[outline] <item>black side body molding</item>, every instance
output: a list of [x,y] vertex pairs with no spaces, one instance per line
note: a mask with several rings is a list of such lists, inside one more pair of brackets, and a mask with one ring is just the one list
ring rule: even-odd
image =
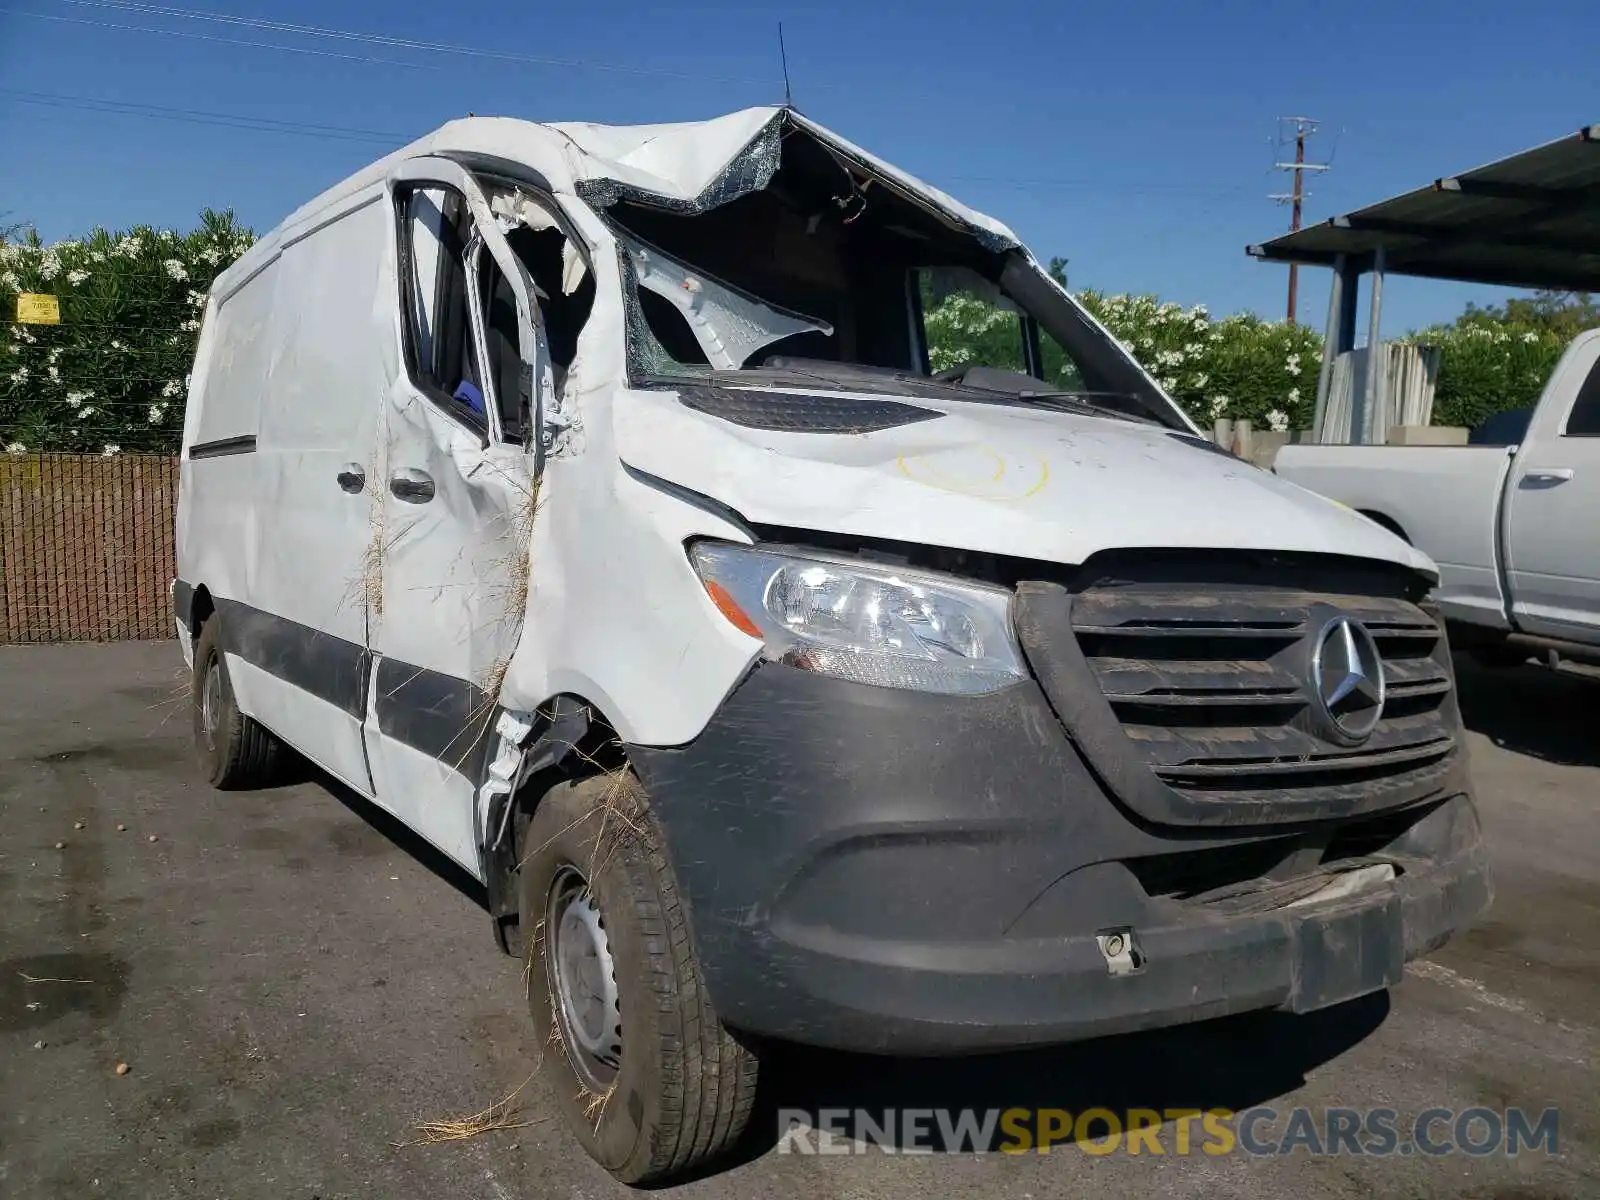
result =
[[484,691],[468,681],[389,658],[377,660],[375,708],[379,732],[451,767],[476,783],[480,779],[495,705]]
[[194,444],[189,447],[187,457],[192,460],[233,455],[255,453],[257,446],[257,436],[252,434],[228,437]]
[[366,647],[237,601],[219,597],[215,599],[216,611],[222,622],[224,648],[257,667],[320,698],[358,719],[363,717],[370,658]]

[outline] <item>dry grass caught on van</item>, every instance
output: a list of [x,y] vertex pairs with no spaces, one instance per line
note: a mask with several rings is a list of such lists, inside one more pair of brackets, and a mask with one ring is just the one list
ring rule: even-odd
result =
[[597,1130],[606,1108],[615,1091],[616,1085],[614,1081],[603,1093],[596,1093],[586,1088],[580,1093],[580,1097],[587,1096],[584,1108],[584,1117]]
[[[504,630],[519,631],[526,614],[530,584],[533,527],[539,508],[539,493],[542,476],[535,477],[524,487],[509,473],[501,472],[502,476],[517,494],[511,512],[503,519],[504,529],[496,538],[502,549],[491,565],[491,579],[500,580],[487,590],[486,597],[501,611],[496,623]],[[482,738],[489,735],[490,718],[499,702],[515,639],[505,642],[506,653],[494,660],[473,683],[484,696],[468,716],[463,728],[446,748],[447,752],[460,751],[455,766],[460,769]],[[473,632],[480,635],[486,630],[481,626]]]
[[540,506],[542,475],[534,476],[525,487],[513,476],[506,474],[507,483],[517,494],[505,523],[506,529],[502,539],[505,548],[503,556],[496,564],[497,574],[507,582],[496,590],[506,619],[519,625],[525,616],[531,576],[533,531]]
[[[600,813],[600,825],[594,840],[594,851],[587,865],[588,876],[593,879],[606,864],[619,836],[617,825],[623,826],[639,837],[644,837],[646,832],[639,824],[633,811],[641,797],[639,791],[629,786],[630,769],[625,763],[615,766],[605,766],[593,755],[574,747],[576,757],[597,768],[608,780],[604,793],[592,809],[569,822],[536,847],[529,847],[518,863],[519,868],[567,832],[586,821],[596,812]],[[620,747],[620,742],[614,739],[610,745]],[[630,805],[626,799],[632,795],[635,802]]]
[[360,603],[371,619],[381,618],[384,608],[384,566],[389,550],[417,522],[413,519],[391,536],[386,531],[387,513],[381,480],[387,475],[382,463],[369,463],[366,472],[366,482],[363,490],[370,503],[370,530],[367,542],[363,548],[357,573],[348,583],[339,605]]
[[601,815],[588,868],[590,878],[597,878],[607,865],[623,837],[622,827],[638,838],[644,839],[647,833],[638,822],[636,810],[642,795],[638,788],[630,785],[630,769],[625,765],[606,771],[607,785],[598,805]]
[[526,1128],[540,1124],[548,1118],[525,1119],[525,1113],[518,1099],[535,1076],[531,1074],[519,1086],[506,1096],[479,1112],[463,1117],[424,1121],[414,1126],[418,1136],[403,1142],[395,1143],[396,1148],[434,1145],[451,1142],[468,1140],[490,1132]]

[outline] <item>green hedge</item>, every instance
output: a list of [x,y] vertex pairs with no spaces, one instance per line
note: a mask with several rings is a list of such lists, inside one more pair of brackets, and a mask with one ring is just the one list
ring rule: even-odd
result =
[[[1318,330],[1239,313],[1215,321],[1203,306],[1187,308],[1152,295],[1118,295],[1089,290],[1076,296],[1204,429],[1218,417],[1250,419],[1258,429],[1307,429],[1312,423],[1324,339]],[[1472,309],[1453,326],[1439,326],[1408,335],[1407,340],[1440,346],[1442,352],[1432,423],[1473,428],[1494,412],[1535,405],[1571,331]],[[1020,366],[1015,319],[967,296],[953,296],[928,310],[927,326],[934,369],[968,362]],[[1053,359],[1046,346],[1047,367]]]
[[1238,313],[1215,321],[1203,306],[1188,308],[1148,295],[1109,295],[1087,290],[1077,298],[1115,335],[1204,429],[1220,417],[1251,420],[1258,429],[1288,430],[1309,427],[1313,413],[1322,342],[1320,335],[1304,326],[1265,321],[1251,313]]
[[[197,229],[185,233],[141,227],[43,246],[34,238],[0,247],[0,309],[9,328],[0,340],[0,447],[13,451],[170,452],[177,448],[199,320],[208,286],[255,238],[227,212],[206,211]],[[1251,419],[1260,429],[1304,429],[1311,424],[1323,341],[1318,331],[1241,313],[1215,320],[1202,305],[1187,308],[1152,295],[1118,295],[1089,290],[1078,297],[1204,428],[1219,416]],[[1443,347],[1434,423],[1474,426],[1496,411],[1533,405],[1564,346],[1564,332],[1508,311],[1469,310],[1454,326],[1430,328],[1410,337]],[[959,291],[925,307],[933,369],[973,363],[1021,368],[1016,317]],[[12,324],[18,292],[48,293],[60,298],[61,325]],[[1046,367],[1062,386],[1073,386],[1059,349],[1045,346]]]
[[1432,423],[1473,428],[1495,412],[1534,406],[1568,341],[1561,333],[1511,322],[1472,319],[1450,327],[1436,327],[1411,336],[1414,341],[1440,346],[1441,358]]
[[[0,445],[13,452],[42,450],[85,453],[174,452],[179,444],[187,386],[204,299],[213,279],[253,242],[253,235],[236,222],[231,212],[205,211],[198,228],[186,234],[140,226],[116,233],[98,229],[86,238],[42,246],[36,238],[0,247],[0,308],[9,327],[0,342]],[[18,292],[53,294],[59,298],[61,324],[14,324]]]

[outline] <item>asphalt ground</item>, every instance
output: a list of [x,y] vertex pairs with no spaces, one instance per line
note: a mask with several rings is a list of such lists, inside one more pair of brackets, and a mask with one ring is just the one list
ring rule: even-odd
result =
[[[485,1197],[605,1197],[627,1192],[587,1159],[557,1121],[522,1000],[520,965],[495,950],[476,887],[369,805],[314,776],[268,791],[221,795],[202,785],[190,758],[187,684],[173,643],[0,648],[0,1197]],[[1305,1017],[1265,1014],[1024,1054],[945,1061],[890,1061],[815,1052],[777,1053],[765,1075],[761,1118],[736,1160],[671,1193],[693,1198],[1106,1197],[1467,1197],[1520,1200],[1600,1195],[1600,1095],[1595,1066],[1600,987],[1600,678],[1530,666],[1492,674],[1461,667],[1472,764],[1496,878],[1496,904],[1474,927],[1420,964],[1393,991]],[[1294,1107],[1394,1108],[1402,1135],[1425,1109],[1558,1110],[1557,1152],[1419,1154],[1213,1154],[1176,1152],[1176,1120],[1161,1127],[1164,1153],[1093,1153],[1069,1141],[1047,1154],[785,1153],[831,1139],[779,1137],[777,1110],[947,1108],[1248,1109],[1262,1104],[1281,1115],[1256,1127],[1258,1145],[1285,1136]],[[437,1144],[416,1144],[420,1122],[472,1114],[509,1095],[519,1127]],[[1449,1118],[1431,1128],[1435,1144],[1451,1140]]]

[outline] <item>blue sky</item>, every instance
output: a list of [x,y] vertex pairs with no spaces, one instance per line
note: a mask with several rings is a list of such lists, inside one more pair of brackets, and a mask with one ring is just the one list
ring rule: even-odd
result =
[[[1082,3],[745,2],[634,6],[608,2],[416,5],[392,0],[173,0],[182,10],[120,0],[0,0],[0,214],[33,221],[46,239],[138,222],[188,226],[201,206],[233,207],[248,224],[264,230],[307,197],[412,135],[464,113],[625,122],[689,119],[783,98],[775,25],[783,19],[797,105],[852,139],[1013,225],[1041,256],[1067,255],[1074,286],[1155,292],[1183,302],[1282,316],[1286,273],[1248,260],[1242,247],[1286,229],[1288,214],[1266,195],[1287,190],[1287,176],[1269,171],[1278,116],[1307,113],[1323,122],[1311,154],[1335,168],[1311,180],[1307,221],[1332,215],[1600,121],[1600,4],[1593,0],[1349,0],[1337,5],[1225,0]],[[1453,316],[1467,299],[1496,299],[1504,292],[1397,279],[1385,291],[1386,332]],[[467,56],[179,16],[201,11],[495,50],[513,57]],[[310,136],[74,107],[95,100],[159,108],[360,131]],[[1326,273],[1303,272],[1301,318],[1320,325],[1326,308]],[[237,42],[301,47],[297,54]]]

